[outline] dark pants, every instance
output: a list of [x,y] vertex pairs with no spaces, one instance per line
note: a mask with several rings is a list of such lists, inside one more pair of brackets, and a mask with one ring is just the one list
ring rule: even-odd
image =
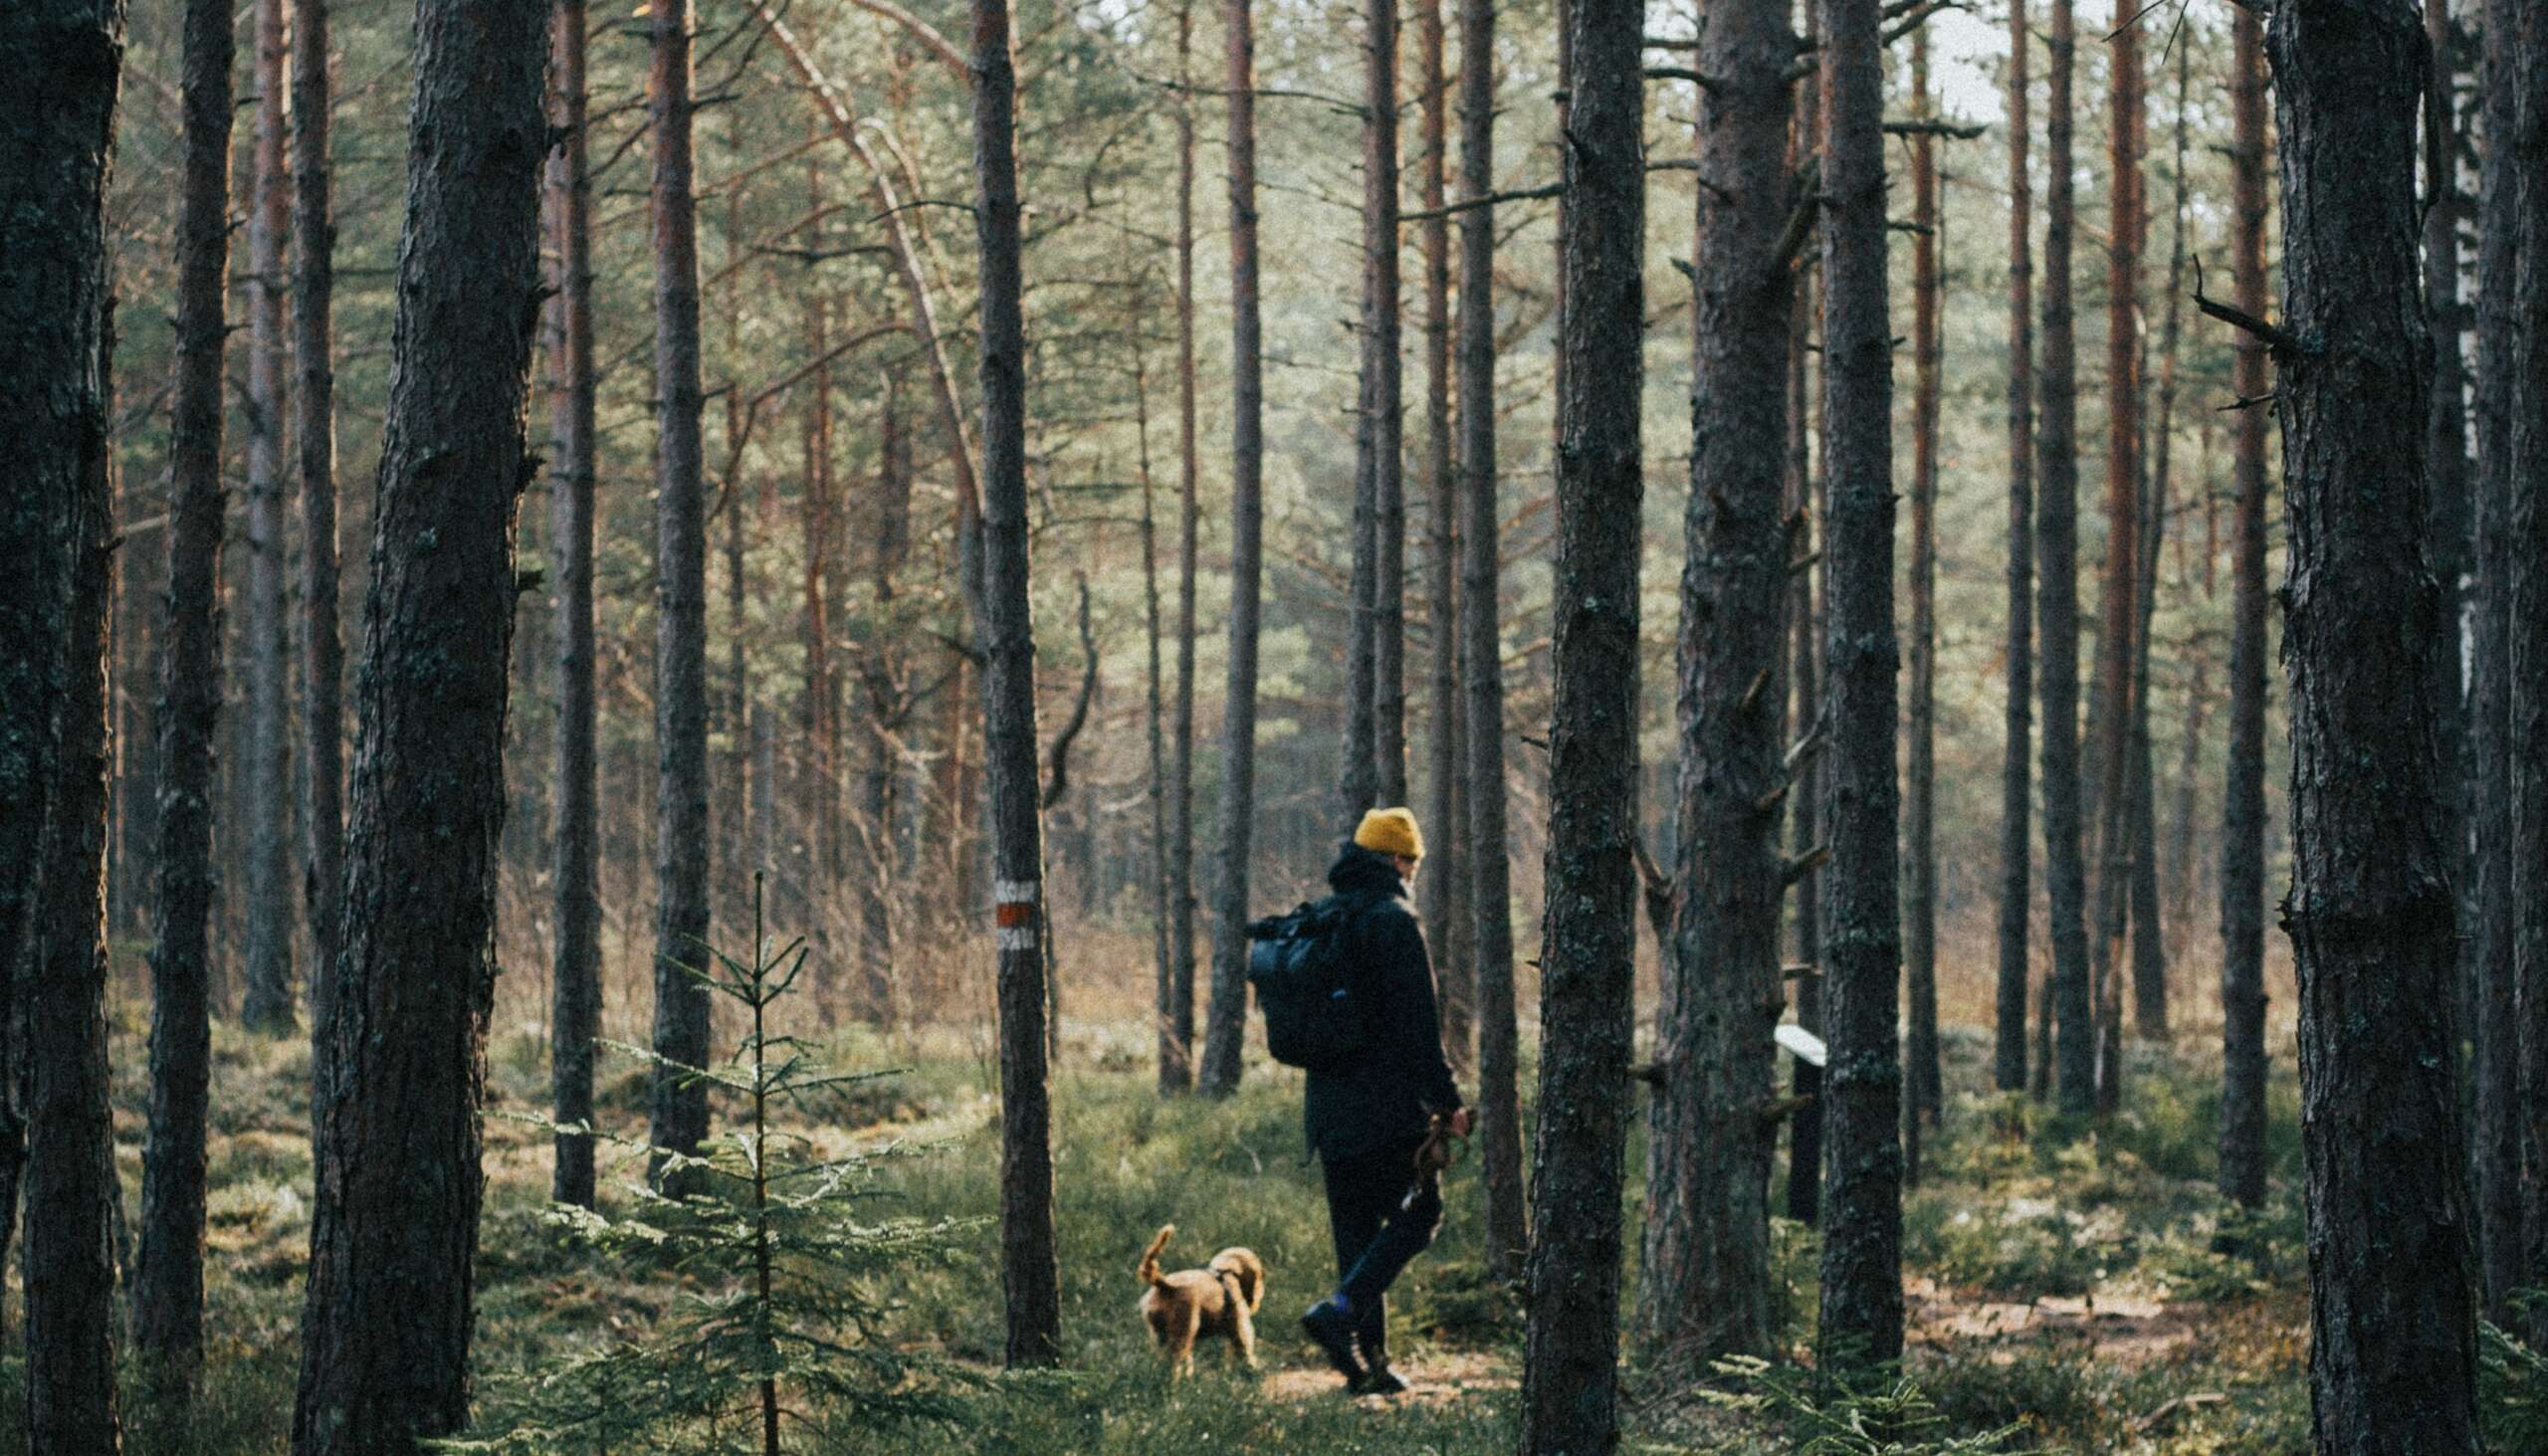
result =
[[1413,1166],[1418,1140],[1409,1140],[1349,1157],[1323,1160],[1322,1166],[1342,1289],[1353,1309],[1364,1359],[1375,1364],[1385,1364],[1384,1292],[1410,1260],[1430,1244],[1444,1211],[1436,1178],[1416,1183]]

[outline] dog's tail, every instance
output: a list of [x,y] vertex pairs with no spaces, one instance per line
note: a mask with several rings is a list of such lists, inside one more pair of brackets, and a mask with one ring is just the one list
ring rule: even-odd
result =
[[1162,1227],[1146,1250],[1137,1269],[1137,1278],[1147,1286],[1156,1286],[1163,1283],[1160,1266],[1160,1256],[1174,1230],[1174,1224],[1168,1224]]

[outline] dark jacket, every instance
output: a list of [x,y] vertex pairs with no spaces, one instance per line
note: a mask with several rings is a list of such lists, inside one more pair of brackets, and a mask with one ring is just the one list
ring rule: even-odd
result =
[[1405,888],[1389,858],[1349,843],[1327,877],[1332,889],[1352,910],[1344,948],[1356,998],[1376,1009],[1373,1034],[1362,1055],[1347,1067],[1309,1072],[1304,1127],[1310,1148],[1323,1159],[1339,1159],[1423,1137],[1429,1112],[1447,1112],[1462,1105],[1441,1041],[1434,980],[1422,932],[1407,905]]

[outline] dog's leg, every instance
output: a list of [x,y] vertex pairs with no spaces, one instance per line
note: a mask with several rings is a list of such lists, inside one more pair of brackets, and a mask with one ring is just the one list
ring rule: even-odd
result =
[[1231,1307],[1233,1316],[1232,1341],[1237,1353],[1244,1367],[1252,1372],[1256,1369],[1255,1333],[1249,1307],[1243,1302],[1233,1301]]
[[1178,1321],[1170,1332],[1168,1352],[1172,1377],[1180,1378],[1190,1373],[1192,1365],[1193,1347],[1199,1331],[1201,1312],[1197,1305],[1188,1300],[1178,1306]]

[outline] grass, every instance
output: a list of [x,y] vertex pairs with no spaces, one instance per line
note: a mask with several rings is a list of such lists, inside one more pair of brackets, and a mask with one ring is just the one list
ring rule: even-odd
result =
[[[1069,1039],[1053,1087],[1064,1369],[1023,1381],[997,1375],[1001,1316],[993,1232],[984,1227],[956,1267],[891,1275],[888,1341],[957,1361],[986,1376],[970,1424],[874,1431],[806,1424],[805,1450],[1027,1453],[1247,1451],[1501,1452],[1512,1447],[1523,1315],[1519,1297],[1484,1280],[1475,1162],[1452,1173],[1442,1234],[1391,1293],[1391,1351],[1429,1394],[1383,1404],[1339,1395],[1292,1323],[1333,1279],[1322,1192],[1300,1139],[1298,1074],[1257,1064],[1231,1100],[1160,1099],[1139,1015],[1077,984]],[[2305,1265],[2297,1205],[2296,1096],[2282,1059],[2269,1112],[2274,1201],[2258,1215],[2228,1215],[2211,1187],[2219,1068],[2190,1033],[2181,1052],[2136,1048],[2124,1114],[2104,1128],[2074,1126],[1987,1090],[1986,1039],[1949,1027],[1947,1127],[1928,1139],[1926,1182],[1905,1195],[1904,1226],[1913,1341],[1903,1369],[1931,1425],[1893,1450],[2002,1449],[2187,1456],[2307,1450]],[[270,1453],[288,1442],[310,1213],[306,1043],[257,1039],[223,1026],[216,1031],[207,1279],[207,1377],[191,1411],[151,1408],[128,1381],[130,1450],[177,1453]],[[489,1046],[486,1204],[480,1242],[475,1359],[486,1378],[534,1369],[654,1321],[685,1288],[681,1276],[601,1260],[544,1220],[549,1140],[529,1118],[546,1102],[546,1060],[538,1026],[500,1016]],[[806,1112],[801,1127],[822,1148],[896,1147],[882,1175],[880,1213],[980,1218],[997,1209],[996,1075],[984,1026],[960,1018],[940,1029],[886,1037],[848,1027],[831,1037],[830,1061],[901,1073]],[[1717,1400],[1630,1357],[1621,1374],[1630,1452],[1747,1452],[1808,1449],[1805,1418],[1771,1392],[1808,1382],[1818,1244],[1811,1230],[1780,1221],[1774,1241],[1788,1340],[1766,1375],[1719,1379]],[[1254,1247],[1269,1267],[1262,1377],[1246,1378],[1211,1347],[1189,1382],[1167,1383],[1137,1319],[1132,1265],[1153,1230],[1172,1220],[1171,1263],[1198,1263],[1223,1243]],[[2490,1336],[2485,1400],[2491,1425],[2517,1444],[2548,1423],[2548,1364]],[[119,1005],[115,1049],[118,1157],[128,1208],[137,1200],[143,1104],[141,1018]],[[602,1067],[602,1118],[621,1132],[643,1127],[644,1074],[616,1058]],[[1626,1288],[1632,1291],[1643,1160],[1640,1122],[1630,1149]],[[21,1363],[0,1368],[0,1442],[17,1434]],[[605,1200],[642,1171],[604,1163]]]

